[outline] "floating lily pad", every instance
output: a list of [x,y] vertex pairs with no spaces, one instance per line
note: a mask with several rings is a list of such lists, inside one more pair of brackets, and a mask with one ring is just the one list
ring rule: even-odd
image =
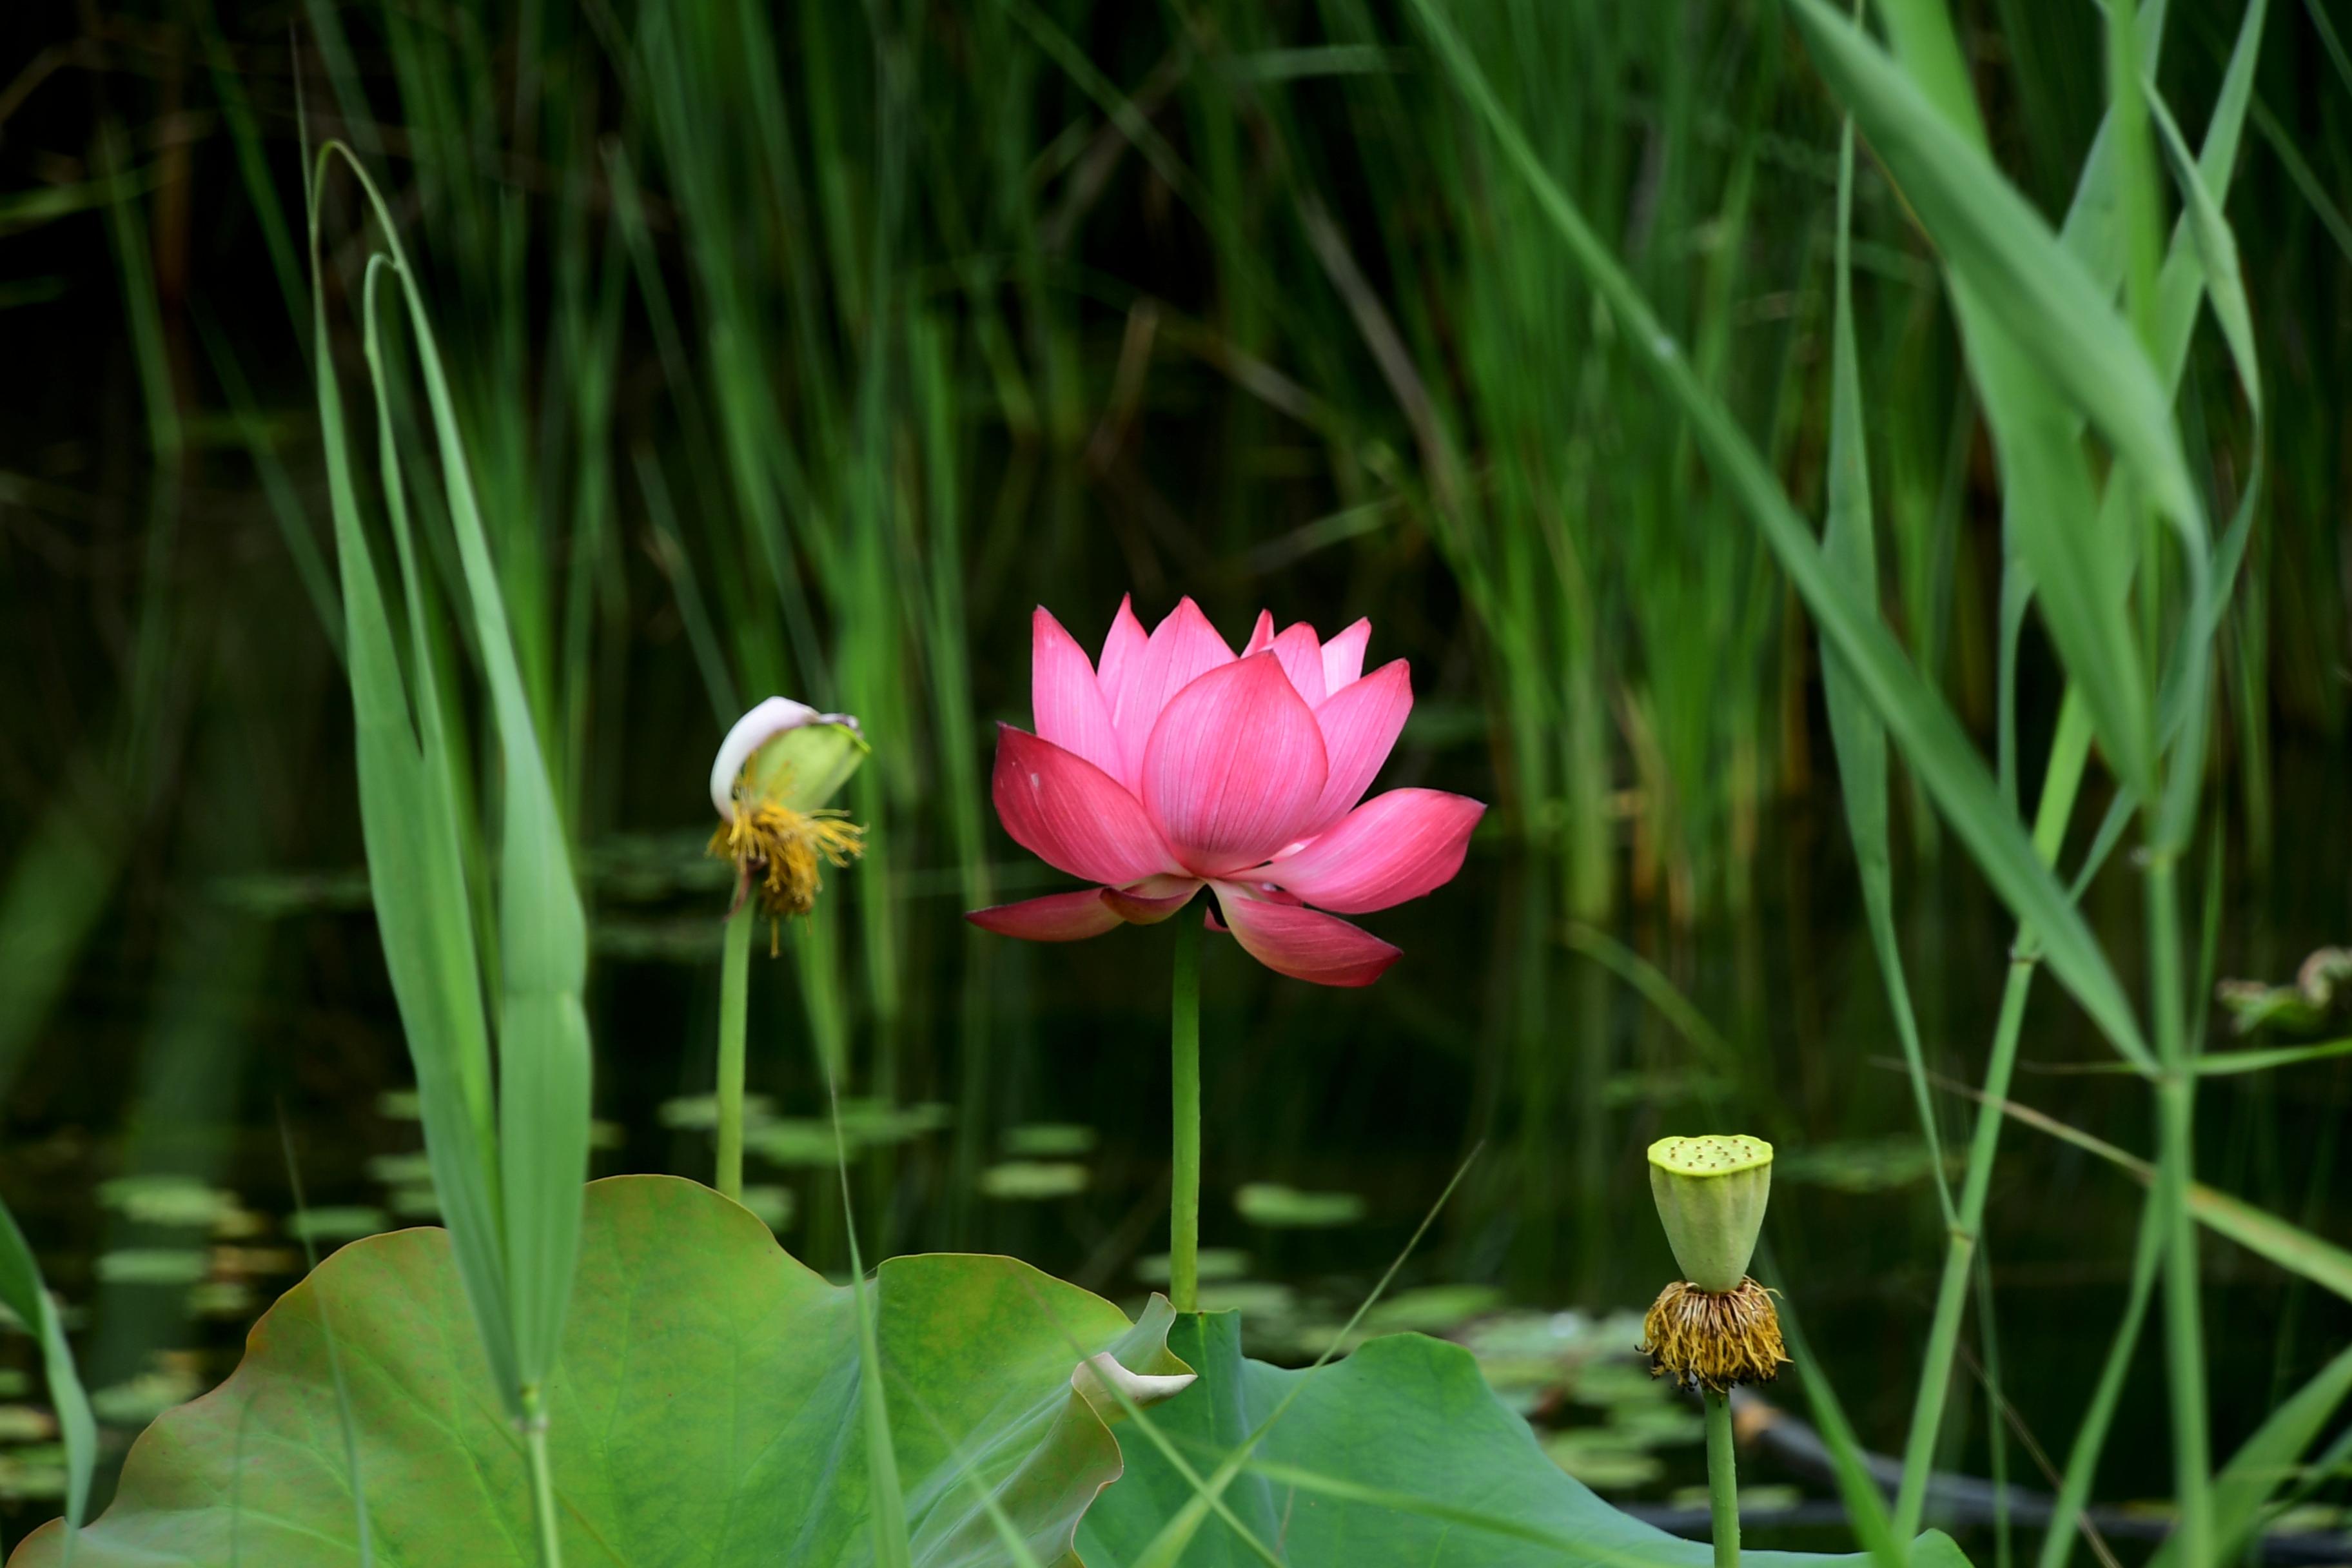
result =
[[342,1241],[375,1234],[385,1229],[388,1222],[384,1210],[372,1205],[316,1206],[297,1211],[287,1218],[287,1233],[298,1240]]
[[788,1187],[773,1184],[755,1184],[744,1187],[740,1197],[740,1203],[772,1230],[790,1228],[796,1213],[796,1194]]
[[[705,1188],[671,1177],[627,1176],[587,1187],[579,1272],[550,1398],[551,1465],[570,1568],[724,1568],[786,1563],[815,1568],[870,1562],[858,1338],[853,1296],[789,1258],[751,1215]],[[76,1542],[79,1568],[266,1563],[281,1568],[357,1562],[354,1515],[321,1312],[341,1354],[376,1562],[508,1568],[536,1564],[521,1440],[494,1391],[444,1231],[414,1228],[347,1246],[278,1302],[251,1332],[247,1358],[226,1384],[156,1422],[130,1449],[114,1504]],[[884,1263],[872,1287],[881,1369],[918,1568],[971,1568],[1009,1560],[972,1489],[987,1489],[1040,1563],[1066,1564],[1076,1521],[1120,1468],[1118,1444],[1071,1382],[1081,1356],[1106,1351],[1146,1374],[1182,1372],[1164,1348],[1170,1314],[1160,1300],[1135,1325],[1112,1304],[1007,1258],[932,1255]],[[11,1568],[49,1568],[63,1562],[61,1527],[51,1523],[20,1546]]]
[[[1356,1568],[1425,1568],[1433,1563],[1475,1563],[1480,1568],[1704,1568],[1713,1561],[1708,1542],[1678,1539],[1613,1509],[1550,1460],[1526,1423],[1491,1395],[1466,1349],[1411,1334],[1375,1340],[1349,1357],[1313,1372],[1281,1369],[1242,1358],[1237,1319],[1221,1314],[1178,1318],[1170,1347],[1202,1373],[1196,1385],[1147,1415],[1199,1474],[1206,1476],[1294,1394],[1252,1457],[1257,1467],[1236,1477],[1222,1499],[1251,1533],[1289,1563]],[[1088,1563],[1131,1563],[1193,1491],[1153,1444],[1127,1440],[1128,1474],[1089,1512],[1078,1533],[1079,1552]],[[1186,1568],[1238,1568],[1261,1562],[1219,1517],[1207,1515],[1181,1559]],[[1750,1552],[1743,1559],[1758,1568],[1844,1564],[1864,1568],[1867,1558]],[[1912,1552],[1914,1568],[1966,1568],[1949,1538],[1929,1531]]]
[[95,1269],[100,1280],[112,1284],[184,1286],[192,1284],[206,1276],[208,1255],[201,1248],[138,1247],[115,1249],[98,1256]]
[[1549,1433],[1541,1439],[1543,1451],[1563,1472],[1597,1491],[1629,1491],[1654,1483],[1664,1475],[1664,1464],[1643,1446],[1609,1428],[1582,1427]]
[[[676,1130],[710,1130],[716,1128],[718,1117],[717,1096],[710,1094],[675,1097],[661,1103],[656,1113],[663,1127]],[[773,1114],[773,1101],[766,1095],[750,1094],[744,1099],[743,1120],[747,1129],[770,1121]]]
[[21,1405],[0,1405],[0,1444],[18,1445],[48,1441],[56,1437],[58,1430],[56,1418],[49,1411],[36,1406]]
[[187,1300],[188,1311],[194,1316],[229,1320],[249,1320],[260,1303],[251,1287],[243,1281],[232,1279],[209,1279],[199,1282],[191,1288]]
[[1789,1183],[1811,1184],[1859,1194],[1893,1190],[1927,1179],[1934,1168],[1933,1158],[1922,1139],[1901,1137],[1812,1144],[1780,1157],[1774,1167],[1774,1179]]
[[1610,1358],[1594,1362],[1578,1370],[1570,1386],[1570,1396],[1581,1405],[1603,1406],[1656,1402],[1664,1386],[1644,1365],[1630,1358]]
[[1290,1287],[1277,1282],[1244,1280],[1204,1281],[1198,1292],[1204,1310],[1238,1312],[1256,1329],[1268,1321],[1278,1322],[1297,1310],[1296,1293]]
[[393,1214],[407,1220],[433,1220],[441,1217],[441,1207],[437,1189],[428,1184],[399,1186],[387,1195],[387,1205]]
[[1275,1183],[1255,1183],[1244,1185],[1235,1193],[1234,1203],[1242,1215],[1254,1223],[1273,1227],[1332,1227],[1354,1224],[1362,1218],[1367,1207],[1362,1197],[1355,1194],[1305,1192]]
[[[1743,1517],[1790,1510],[1800,1507],[1804,1498],[1797,1487],[1780,1484],[1765,1484],[1754,1486],[1741,1485],[1737,1488],[1738,1505]],[[1677,1488],[1668,1498],[1669,1507],[1696,1510],[1708,1510],[1711,1505],[1711,1497],[1706,1486]]]
[[0,1500],[14,1501],[60,1499],[65,1493],[68,1472],[61,1446],[50,1446],[41,1448],[22,1448],[0,1455]]
[[1097,1142],[1097,1131],[1091,1126],[1071,1123],[1030,1123],[1013,1127],[1005,1133],[1005,1151],[1011,1156],[1027,1158],[1065,1158],[1083,1155],[1092,1151]]
[[1617,1405],[1611,1411],[1607,1430],[1622,1436],[1625,1439],[1650,1447],[1694,1444],[1704,1440],[1704,1418],[1686,1395],[1673,1394],[1661,1384],[1659,1388],[1671,1395]]
[[[891,1145],[914,1139],[948,1124],[949,1108],[934,1103],[898,1106],[873,1100],[843,1100],[838,1106],[838,1146],[853,1155],[864,1148]],[[747,1109],[745,1136],[746,1151],[775,1165],[831,1167],[838,1158],[835,1118],[781,1118],[764,1115],[754,1116]]]
[[[1250,1254],[1239,1249],[1204,1247],[1196,1253],[1196,1279],[1202,1283],[1240,1279],[1247,1273],[1251,1263]],[[1147,1254],[1135,1260],[1134,1272],[1137,1279],[1148,1284],[1165,1284],[1171,1279],[1171,1260],[1168,1253]]]
[[988,1197],[1004,1200],[1040,1200],[1070,1195],[1085,1191],[1090,1180],[1086,1165],[1066,1162],[1007,1161],[981,1172],[979,1188]]
[[430,1156],[421,1152],[378,1155],[369,1158],[366,1167],[370,1179],[384,1186],[394,1187],[431,1183]]
[[108,1423],[128,1426],[143,1426],[165,1411],[194,1398],[203,1389],[203,1383],[183,1357],[166,1355],[139,1374],[90,1394],[90,1405],[98,1416]]
[[1444,1284],[1410,1289],[1394,1293],[1377,1303],[1365,1316],[1364,1326],[1381,1331],[1404,1331],[1440,1332],[1452,1330],[1474,1318],[1500,1307],[1505,1294],[1495,1287],[1474,1284]]
[[236,1194],[186,1176],[149,1174],[116,1178],[101,1184],[98,1191],[101,1204],[134,1222],[165,1227],[208,1229],[235,1215],[239,1208]]

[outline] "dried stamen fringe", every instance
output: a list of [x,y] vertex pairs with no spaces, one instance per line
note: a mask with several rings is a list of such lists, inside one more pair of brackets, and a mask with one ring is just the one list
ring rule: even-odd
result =
[[778,921],[812,911],[821,888],[820,861],[843,868],[863,852],[863,830],[837,808],[818,808],[803,815],[768,801],[746,802],[739,797],[732,821],[721,825],[709,842],[709,852],[715,858],[731,859],[738,871],[737,904],[750,893],[756,871],[761,909],[771,919],[772,954]]
[[1770,1290],[1745,1278],[1734,1290],[1710,1293],[1685,1281],[1675,1281],[1662,1291],[1645,1316],[1641,1351],[1652,1357],[1652,1376],[1667,1375],[1692,1391],[1703,1387],[1721,1394],[1736,1384],[1763,1384],[1774,1380],[1779,1365],[1788,1361]]

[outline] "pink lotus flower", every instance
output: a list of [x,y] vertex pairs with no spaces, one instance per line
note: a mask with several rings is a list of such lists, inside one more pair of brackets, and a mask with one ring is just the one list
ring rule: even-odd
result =
[[1288,976],[1335,986],[1369,985],[1400,956],[1400,949],[1331,914],[1375,911],[1431,892],[1456,874],[1484,804],[1432,789],[1396,789],[1358,805],[1399,734],[1412,704],[1408,663],[1401,658],[1362,676],[1370,623],[1360,619],[1325,643],[1303,622],[1278,633],[1265,612],[1238,658],[1188,597],[1148,636],[1124,600],[1096,665],[1045,608],[1034,614],[1033,704],[1036,734],[1001,725],[992,792],[1000,818],[1015,841],[1057,868],[1098,885],[973,912],[967,917],[991,931],[1035,941],[1072,941],[1170,918],[1207,885],[1227,929],[1257,961]]

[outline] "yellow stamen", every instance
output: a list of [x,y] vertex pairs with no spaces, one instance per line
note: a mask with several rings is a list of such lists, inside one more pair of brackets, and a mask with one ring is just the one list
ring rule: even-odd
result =
[[1767,1384],[1776,1377],[1779,1365],[1788,1362],[1770,1291],[1749,1278],[1730,1291],[1710,1292],[1681,1280],[1665,1287],[1645,1316],[1641,1351],[1652,1357],[1652,1376],[1667,1375],[1687,1388],[1724,1392],[1736,1384]]
[[714,858],[731,859],[737,869],[738,902],[751,892],[756,872],[760,906],[772,922],[772,954],[775,951],[778,929],[782,919],[811,912],[821,888],[820,861],[842,868],[863,853],[863,828],[848,820],[846,812],[824,806],[802,814],[766,800],[746,801],[739,791],[733,820],[719,826],[708,848]]

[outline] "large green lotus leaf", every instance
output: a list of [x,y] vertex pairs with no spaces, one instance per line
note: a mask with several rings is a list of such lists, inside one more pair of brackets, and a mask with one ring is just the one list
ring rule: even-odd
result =
[[[704,1186],[671,1177],[627,1176],[589,1184],[579,1268],[551,1400],[551,1445],[566,1565],[833,1565],[870,1560],[854,1297],[787,1257],[758,1219]],[[356,1524],[327,1330],[345,1378],[376,1564],[446,1568],[535,1564],[523,1446],[493,1390],[445,1231],[415,1228],[345,1247],[276,1304],[253,1329],[242,1364],[219,1389],[158,1419],[130,1450],[115,1502],[78,1541],[76,1568],[253,1563],[285,1568],[357,1563]],[[1043,1563],[1066,1563],[1077,1520],[1121,1469],[1118,1443],[1071,1384],[1080,1356],[1107,1350],[1139,1373],[1181,1373],[1167,1352],[1164,1300],[1134,1325],[1113,1305],[1010,1258],[939,1254],[884,1263],[873,1287],[885,1386],[917,1565],[952,1568],[1013,1562],[978,1494],[984,1489]],[[19,1548],[10,1568],[63,1563],[61,1526],[51,1523]]]
[[[1379,1338],[1316,1373],[1278,1368],[1241,1356],[1237,1314],[1180,1315],[1168,1342],[1202,1374],[1194,1385],[1145,1416],[1204,1481],[1286,1396],[1297,1393],[1253,1456],[1265,1470],[1244,1469],[1229,1483],[1223,1500],[1255,1536],[1289,1563],[1360,1568],[1708,1568],[1712,1547],[1673,1536],[1613,1509],[1544,1456],[1527,1422],[1496,1398],[1466,1349],[1412,1333]],[[1087,1568],[1129,1568],[1195,1490],[1131,1422],[1122,1429],[1128,1472],[1087,1514],[1076,1539]],[[1187,1568],[1239,1568],[1262,1563],[1223,1521],[1212,1514],[1179,1561]],[[1948,1536],[1928,1532],[1911,1557],[1916,1568],[1967,1568],[1966,1560]],[[1762,1552],[1742,1553],[1755,1568],[1867,1564],[1864,1558]]]

